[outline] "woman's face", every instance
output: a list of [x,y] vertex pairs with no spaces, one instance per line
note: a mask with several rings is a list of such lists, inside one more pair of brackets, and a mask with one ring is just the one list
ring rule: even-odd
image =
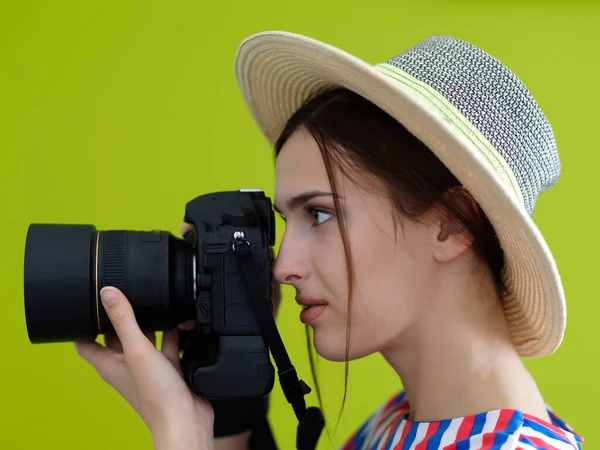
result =
[[[366,191],[339,173],[337,180],[341,204],[345,214],[349,241],[356,278],[353,299],[350,358],[355,359],[399,345],[428,309],[428,300],[435,295],[437,266],[431,250],[437,234],[432,228],[406,221],[394,231],[392,203],[378,192]],[[304,316],[314,331],[314,346],[321,356],[333,361],[345,360],[346,326],[348,310],[348,288],[345,255],[330,186],[322,157],[316,142],[307,132],[299,131],[289,138],[278,156],[276,167],[275,205],[285,218],[286,227],[274,268],[274,276],[279,282],[294,286],[298,302],[313,301],[326,305],[311,308]]]

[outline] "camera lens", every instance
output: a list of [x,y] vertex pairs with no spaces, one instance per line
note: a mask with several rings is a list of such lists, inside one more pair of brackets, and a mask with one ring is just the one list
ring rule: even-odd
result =
[[191,245],[165,231],[140,231],[118,230],[97,231],[93,225],[33,224],[29,227],[26,242],[24,268],[24,295],[26,320],[29,339],[33,343],[67,342],[84,339],[94,339],[98,334],[115,333],[100,300],[100,290],[105,286],[115,286],[125,293],[134,310],[138,324],[145,330],[164,330],[195,317],[194,292],[195,277],[194,270],[194,250]]

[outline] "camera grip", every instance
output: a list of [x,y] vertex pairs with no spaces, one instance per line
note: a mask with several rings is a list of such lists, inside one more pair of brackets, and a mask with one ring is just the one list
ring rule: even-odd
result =
[[202,362],[192,363],[190,374],[191,390],[208,399],[229,399],[235,398],[244,399],[266,397],[273,390],[275,376],[268,349],[264,343],[262,336],[219,336],[217,340],[214,357]]

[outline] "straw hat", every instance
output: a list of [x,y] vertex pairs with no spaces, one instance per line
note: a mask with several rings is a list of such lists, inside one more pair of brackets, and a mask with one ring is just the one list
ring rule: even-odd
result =
[[510,70],[496,59],[472,44],[449,36],[430,37],[389,60],[373,65],[328,44],[303,36],[286,32],[266,32],[252,35],[241,43],[236,60],[236,72],[241,91],[255,119],[270,143],[274,144],[289,117],[310,97],[326,88],[340,86],[351,90],[371,101],[396,119],[433,151],[477,200],[493,225],[505,254],[505,265],[502,276],[508,291],[503,305],[515,345],[522,357],[538,357],[554,352],[561,344],[566,323],[566,308],[562,284],[554,259],[541,233],[531,218],[539,194],[557,182],[560,174],[560,163],[552,128],[530,92]]

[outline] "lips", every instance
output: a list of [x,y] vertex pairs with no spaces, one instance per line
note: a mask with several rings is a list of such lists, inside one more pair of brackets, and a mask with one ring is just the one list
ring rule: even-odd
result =
[[328,304],[326,301],[312,297],[304,296],[297,296],[296,300],[298,304],[305,307],[300,314],[300,319],[302,323],[308,324],[314,321],[318,317],[319,317],[326,308]]
[[308,296],[296,296],[296,300],[298,304],[305,307],[305,309],[308,309],[315,306],[319,306],[328,305],[328,302],[324,300]]

